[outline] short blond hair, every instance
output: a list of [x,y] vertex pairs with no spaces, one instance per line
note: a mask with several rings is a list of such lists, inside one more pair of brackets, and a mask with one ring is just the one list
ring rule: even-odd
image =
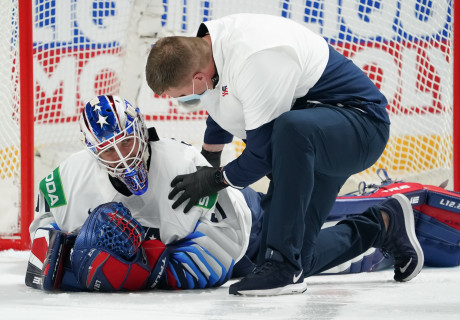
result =
[[206,59],[206,47],[204,41],[200,38],[194,37],[172,36],[159,39],[153,46],[149,54],[146,65],[146,78],[148,86],[157,94],[161,94],[168,89],[183,86],[188,83],[190,77],[202,67]]

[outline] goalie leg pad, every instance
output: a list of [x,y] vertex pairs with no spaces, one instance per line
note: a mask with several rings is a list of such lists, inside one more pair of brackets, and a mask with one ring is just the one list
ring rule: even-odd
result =
[[[51,290],[56,290],[60,288],[63,275],[67,271],[64,266],[68,264],[69,254],[76,236],[51,228],[38,228],[35,233],[33,241],[27,269],[26,274],[25,285],[38,289],[50,291]],[[76,283],[69,283],[69,286],[79,287]]]
[[145,283],[150,273],[148,266],[142,256],[141,249],[135,259],[131,262],[127,261],[119,256],[99,249],[88,249],[90,250],[87,254],[87,258],[82,262],[78,276],[79,282],[84,288],[90,291],[99,291],[108,292],[125,290],[130,291],[139,290],[145,288]]
[[[86,259],[81,262],[80,271],[78,274],[79,282],[86,290],[91,291],[111,292],[118,291],[136,291],[146,289],[155,289],[161,282],[165,273],[168,261],[167,252],[165,249],[165,245],[158,240],[150,240],[144,242],[137,252],[135,256],[129,261],[115,254],[99,249],[87,249]],[[145,249],[143,244],[147,244]]]

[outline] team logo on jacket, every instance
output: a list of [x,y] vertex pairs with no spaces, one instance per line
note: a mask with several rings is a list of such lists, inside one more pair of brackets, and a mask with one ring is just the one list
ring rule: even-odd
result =
[[62,206],[67,204],[60,176],[59,167],[57,167],[53,172],[42,180],[39,185],[39,189],[43,194],[48,204],[52,208]]
[[226,97],[224,96],[228,95],[228,87],[226,86],[222,86],[222,97]]

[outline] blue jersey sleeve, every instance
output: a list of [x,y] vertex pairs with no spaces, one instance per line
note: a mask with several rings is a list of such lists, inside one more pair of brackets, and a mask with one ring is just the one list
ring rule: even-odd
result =
[[271,138],[273,126],[275,120],[274,120],[255,129],[246,131],[247,136],[245,149],[239,157],[228,164],[224,168],[224,172],[227,182],[235,188],[243,188],[257,181],[261,178],[270,173],[272,168],[271,158]]
[[226,144],[232,142],[233,138],[233,135],[228,132],[220,127],[212,118],[213,117],[209,116],[208,117],[206,121],[206,128],[204,136],[204,143],[209,144]]

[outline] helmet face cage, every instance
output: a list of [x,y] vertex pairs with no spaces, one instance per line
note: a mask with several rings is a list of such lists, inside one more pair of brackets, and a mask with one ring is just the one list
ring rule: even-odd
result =
[[94,155],[98,160],[100,165],[104,168],[112,175],[120,179],[128,188],[134,194],[139,195],[144,193],[147,189],[148,183],[147,179],[146,158],[146,152],[148,140],[147,129],[138,108],[134,108],[129,102],[118,97],[106,95],[96,97],[86,104],[82,113],[80,121],[80,126],[82,135],[82,139],[90,153]]

